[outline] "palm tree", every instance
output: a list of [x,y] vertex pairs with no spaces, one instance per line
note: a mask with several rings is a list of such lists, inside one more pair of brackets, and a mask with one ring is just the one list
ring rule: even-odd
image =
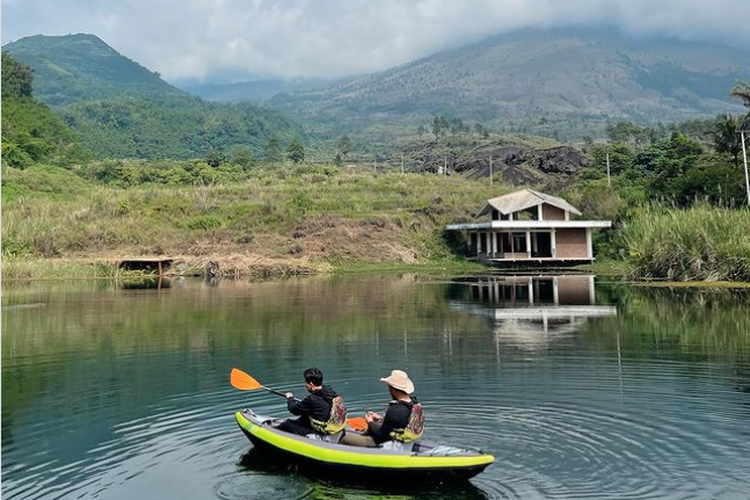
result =
[[739,82],[732,90],[731,95],[740,99],[741,99],[746,107],[750,108],[750,82]]
[[739,166],[739,156],[741,153],[741,144],[739,134],[741,126],[739,117],[728,114],[717,118],[715,127],[713,132],[714,144],[717,151],[721,153],[728,153],[734,158],[735,165]]
[[750,82],[739,82],[732,90],[731,95],[740,99],[744,102],[743,103],[749,110],[748,114],[744,117],[743,122],[741,125],[741,128],[746,129],[750,128]]

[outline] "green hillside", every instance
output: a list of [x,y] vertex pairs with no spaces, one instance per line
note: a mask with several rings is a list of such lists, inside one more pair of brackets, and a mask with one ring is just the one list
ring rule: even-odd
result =
[[23,168],[36,162],[51,161],[59,163],[82,157],[75,135],[65,125],[47,106],[36,101],[32,95],[33,83],[33,72],[26,66],[15,61],[12,56],[3,51],[2,56],[2,159],[4,165]]
[[188,98],[190,95],[170,85],[161,79],[159,75],[122,55],[96,36],[88,34],[76,34],[63,36],[30,36],[5,45],[3,49],[34,70],[36,78],[35,98],[51,106],[61,106],[80,101],[105,100],[128,98],[136,98],[154,102],[166,102]]
[[209,103],[195,99],[177,106],[170,106],[139,100],[125,100],[98,102],[82,102],[69,105],[60,110],[61,117],[82,137],[82,145],[99,158],[181,159],[205,156],[210,150],[228,154],[234,147],[248,147],[256,158],[263,156],[265,146],[271,138],[280,139],[284,145],[295,137],[303,135],[302,128],[275,111],[249,104],[229,105]]
[[[53,107],[66,124],[80,137],[82,146],[98,158],[179,159],[201,157],[212,151],[228,153],[235,147],[249,148],[256,157],[261,156],[269,140],[276,137],[284,144],[304,135],[301,127],[274,110],[249,104],[229,105],[206,102],[164,82],[158,75],[120,54],[94,35],[79,34],[58,37],[40,35],[24,38],[6,45],[3,49],[34,70],[35,80],[33,96]],[[14,111],[13,107],[3,108],[3,116]]]
[[633,41],[609,32],[569,29],[542,31],[527,30],[491,39],[476,45],[439,53],[421,60],[325,89],[278,95],[270,101],[273,106],[291,112],[314,125],[320,134],[343,129],[373,131],[386,124],[392,127],[426,124],[437,114],[489,124],[494,131],[528,133],[579,139],[584,135],[601,136],[605,125],[613,121],[628,120],[640,123],[673,122],[741,111],[739,103],[731,100],[728,91],[738,79],[745,80],[750,76],[750,53],[715,45],[666,40]]

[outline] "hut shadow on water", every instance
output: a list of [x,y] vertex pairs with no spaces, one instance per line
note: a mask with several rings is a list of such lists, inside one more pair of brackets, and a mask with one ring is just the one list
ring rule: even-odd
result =
[[286,460],[253,447],[241,456],[237,465],[238,471],[250,471],[278,477],[281,481],[290,476],[299,475],[309,482],[310,486],[304,496],[306,500],[340,499],[375,500],[401,500],[414,499],[447,500],[487,500],[491,496],[469,481],[454,483],[406,484],[402,482],[387,484],[382,481],[357,481],[347,480],[345,476],[322,475],[318,469],[300,464],[291,464]]

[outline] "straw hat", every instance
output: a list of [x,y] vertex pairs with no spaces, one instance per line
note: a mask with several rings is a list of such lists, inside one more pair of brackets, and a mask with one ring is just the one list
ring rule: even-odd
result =
[[380,381],[385,383],[394,388],[409,394],[413,393],[415,389],[414,383],[409,378],[405,371],[398,370],[393,370],[389,377],[381,378]]

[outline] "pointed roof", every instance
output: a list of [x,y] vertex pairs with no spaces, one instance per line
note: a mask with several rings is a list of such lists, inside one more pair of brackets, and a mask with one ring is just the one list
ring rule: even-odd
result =
[[486,206],[476,215],[479,217],[494,209],[505,215],[546,203],[548,204],[577,215],[581,215],[581,212],[562,198],[556,197],[527,188],[509,194],[493,198],[488,200]]

